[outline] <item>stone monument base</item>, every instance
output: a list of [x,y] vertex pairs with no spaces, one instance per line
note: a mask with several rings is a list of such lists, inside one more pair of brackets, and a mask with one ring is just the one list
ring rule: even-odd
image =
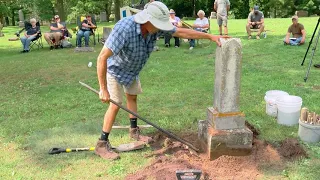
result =
[[241,129],[225,130],[218,130],[214,129],[208,121],[204,120],[199,120],[199,128],[198,137],[201,143],[202,148],[208,155],[210,160],[214,160],[223,155],[238,156],[245,156],[250,154],[252,149],[253,134],[251,130],[246,127]]
[[23,21],[20,21],[19,24],[20,29],[21,28],[25,27],[25,25]]

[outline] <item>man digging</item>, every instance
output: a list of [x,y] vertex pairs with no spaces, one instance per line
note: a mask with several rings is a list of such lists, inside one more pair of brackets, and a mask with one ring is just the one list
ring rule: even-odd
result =
[[[137,112],[137,95],[143,92],[140,85],[139,74],[143,67],[146,63],[156,43],[156,38],[161,34],[168,33],[176,37],[180,37],[186,39],[209,39],[216,42],[219,47],[221,45],[219,41],[220,36],[216,36],[192,30],[174,27],[170,22],[169,17],[169,10],[163,3],[157,1],[147,4],[144,10],[133,16],[120,20],[115,26],[99,55],[97,61],[97,72],[100,88],[99,98],[104,103],[109,103],[109,98],[120,104],[122,103],[123,90],[127,100],[127,108],[133,112]],[[120,108],[111,102],[105,114],[101,137],[97,143],[94,153],[105,159],[115,160],[119,158],[119,155],[113,151],[108,138],[117,114]],[[130,137],[138,141],[143,141],[147,143],[153,140],[149,137],[140,135],[140,130],[137,124],[137,118],[131,114],[129,115],[131,127],[129,131]]]

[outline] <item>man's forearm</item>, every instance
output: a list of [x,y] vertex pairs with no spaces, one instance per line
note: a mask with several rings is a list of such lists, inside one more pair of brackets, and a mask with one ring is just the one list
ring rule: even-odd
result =
[[182,28],[178,28],[176,32],[173,35],[173,36],[182,38],[187,39],[210,39],[210,35],[207,33],[205,33],[193,30]]
[[97,61],[97,74],[100,87],[100,89],[108,90],[107,89],[107,82],[106,78],[107,68],[107,60],[103,57],[99,55]]

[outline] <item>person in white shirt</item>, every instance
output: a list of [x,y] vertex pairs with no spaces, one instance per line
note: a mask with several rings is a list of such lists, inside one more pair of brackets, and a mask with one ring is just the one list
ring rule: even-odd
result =
[[227,23],[228,17],[228,12],[230,9],[230,1],[228,0],[215,0],[214,5],[214,9],[216,10],[217,14],[217,21],[219,28],[219,32],[221,36],[222,34],[222,24],[224,27],[224,34],[227,35],[228,35]]
[[[209,21],[205,16],[205,12],[203,10],[199,10],[197,14],[199,18],[196,19],[195,22],[192,27],[194,28],[194,30],[207,33],[209,28]],[[194,48],[195,44],[195,40],[193,39],[191,39],[190,42],[190,48],[188,49],[192,50]]]

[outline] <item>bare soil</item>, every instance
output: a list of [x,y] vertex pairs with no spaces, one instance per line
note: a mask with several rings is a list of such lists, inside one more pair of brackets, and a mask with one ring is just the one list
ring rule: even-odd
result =
[[[277,147],[265,141],[260,140],[256,138],[259,133],[259,131],[249,124],[246,125],[254,132],[254,139],[252,153],[247,156],[222,156],[215,160],[210,161],[207,154],[204,153],[200,154],[195,153],[179,142],[173,141],[160,133],[154,135],[155,142],[150,146],[155,150],[150,154],[145,157],[155,157],[155,160],[147,167],[133,174],[127,175],[126,180],[142,180],[146,179],[165,180],[171,180],[176,179],[176,170],[186,170],[195,169],[202,170],[202,174],[201,179],[221,179],[225,180],[232,179],[243,179],[252,180],[264,177],[264,169],[270,169],[278,172],[279,177],[272,177],[277,179],[281,178],[281,173],[285,168],[285,163],[286,161],[308,156],[296,139],[287,139],[279,144],[281,145]],[[192,133],[190,134],[185,134],[180,136],[192,143],[199,148],[199,144],[196,133]]]

